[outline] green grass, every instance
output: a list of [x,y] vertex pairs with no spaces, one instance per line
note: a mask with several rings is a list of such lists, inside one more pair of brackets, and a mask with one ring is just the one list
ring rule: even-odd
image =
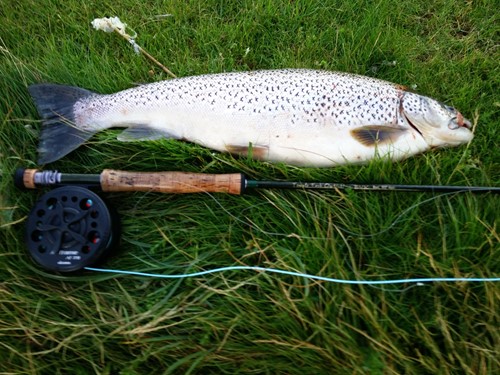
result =
[[[498,143],[500,56],[498,48],[498,8],[495,1],[321,1],[169,1],[145,5],[136,1],[22,1],[0,2],[0,279],[0,372],[43,374],[251,373],[326,374],[492,374],[500,371],[499,289],[497,284],[451,283],[378,287],[337,285],[289,276],[237,271],[178,281],[89,273],[69,277],[42,272],[27,256],[23,241],[23,226],[30,209],[42,192],[17,191],[11,177],[16,167],[35,167],[39,119],[25,87],[40,80],[76,85],[104,93],[167,78],[166,74],[130,48],[120,37],[91,30],[90,21],[98,16],[117,15],[139,33],[137,42],[179,76],[237,70],[303,67],[355,72],[403,84],[459,108],[475,124],[475,138],[469,146],[440,150],[397,163],[376,161],[366,166],[347,166],[329,169],[297,168],[230,157],[192,144],[168,140],[124,145],[116,140],[114,130],[99,134],[84,146],[49,167],[70,172],[97,173],[104,168],[151,171],[176,170],[217,173],[242,171],[252,178],[389,183],[499,185],[500,175]],[[496,276],[500,273],[498,219],[500,201],[493,195],[449,195],[432,198],[429,194],[277,191],[261,191],[242,196],[213,195],[107,194],[106,199],[118,209],[124,227],[119,252],[105,264],[110,268],[165,273],[180,273],[231,265],[257,265],[348,279],[379,279],[421,277]],[[173,17],[155,17],[170,12]]]

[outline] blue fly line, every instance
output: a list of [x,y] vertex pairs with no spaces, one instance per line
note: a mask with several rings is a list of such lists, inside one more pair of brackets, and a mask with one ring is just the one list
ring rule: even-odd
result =
[[356,280],[340,279],[314,275],[305,273],[255,266],[227,266],[198,272],[182,274],[163,274],[142,272],[122,270],[85,267],[84,270],[108,273],[113,273],[119,275],[127,275],[158,278],[169,279],[182,279],[196,277],[229,271],[255,271],[273,273],[329,282],[341,284],[360,285],[383,285],[392,284],[415,283],[418,285],[423,285],[423,283],[442,282],[500,282],[500,277],[485,278],[465,277],[433,278],[419,278],[401,279],[379,280]]

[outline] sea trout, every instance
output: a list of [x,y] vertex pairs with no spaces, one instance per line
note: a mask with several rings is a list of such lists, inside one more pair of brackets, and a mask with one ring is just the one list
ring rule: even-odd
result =
[[326,167],[349,163],[362,163],[378,157],[400,160],[433,148],[459,145],[472,141],[471,123],[455,109],[436,100],[407,91],[403,86],[368,77],[345,73],[299,69],[212,74],[180,78],[142,85],[112,94],[102,95],[81,88],[51,84],[38,84],[28,87],[43,120],[38,151],[40,164],[52,162],[71,152],[100,130],[117,127],[127,128],[117,138],[123,141],[148,140],[168,138],[190,141],[215,150],[241,155],[250,155],[256,159],[293,165]]

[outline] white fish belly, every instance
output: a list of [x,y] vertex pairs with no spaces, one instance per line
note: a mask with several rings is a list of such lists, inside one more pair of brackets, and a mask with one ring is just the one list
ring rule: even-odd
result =
[[273,116],[260,116],[225,114],[209,112],[188,111],[183,108],[171,108],[163,111],[130,111],[126,114],[118,114],[102,119],[106,123],[114,123],[116,127],[125,124],[130,127],[147,125],[149,128],[159,130],[166,137],[186,140],[222,152],[231,152],[236,147],[253,149],[253,154],[264,160],[302,166],[332,166],[350,163],[364,163],[376,157],[380,157],[398,160],[420,153],[428,149],[427,143],[413,131],[409,130],[393,143],[374,146],[364,146],[351,136],[349,127],[324,126],[306,128],[299,126],[287,127],[285,115]]

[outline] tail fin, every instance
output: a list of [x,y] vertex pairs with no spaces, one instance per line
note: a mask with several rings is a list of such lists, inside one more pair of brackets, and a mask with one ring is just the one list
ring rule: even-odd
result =
[[38,150],[39,157],[38,162],[40,164],[50,163],[61,158],[77,148],[92,136],[95,133],[80,129],[75,122],[74,107],[75,103],[81,99],[95,94],[90,91],[76,87],[52,84],[36,84],[30,86],[28,89],[37,107],[39,113],[43,121]]

